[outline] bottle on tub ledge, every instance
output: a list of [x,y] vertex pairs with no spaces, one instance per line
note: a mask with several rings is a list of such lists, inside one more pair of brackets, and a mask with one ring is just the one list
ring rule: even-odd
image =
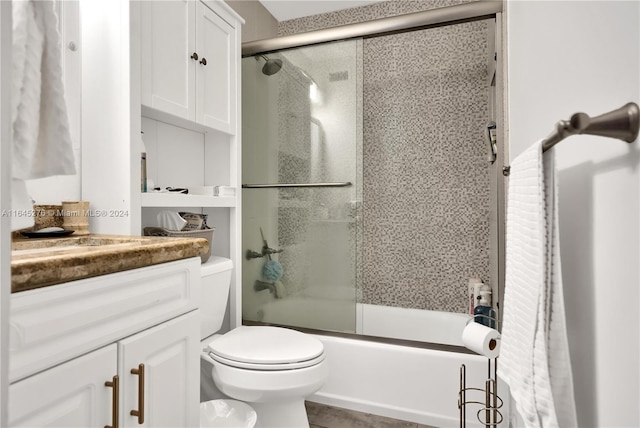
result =
[[483,285],[484,285],[481,279],[477,277],[471,277],[468,281],[469,308],[469,315],[474,315],[474,310],[478,303],[478,299],[480,291]]
[[479,295],[476,295],[477,303],[474,309],[474,320],[475,322],[494,329],[496,325],[496,313],[492,306],[492,293],[491,289],[487,284],[483,284],[479,291]]

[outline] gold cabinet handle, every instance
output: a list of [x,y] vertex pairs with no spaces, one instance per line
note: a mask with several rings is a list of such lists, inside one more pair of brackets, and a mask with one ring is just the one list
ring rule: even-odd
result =
[[120,376],[116,375],[112,377],[112,381],[105,382],[105,386],[113,388],[112,395],[112,425],[105,425],[104,428],[118,428],[119,401],[119,377]]
[[138,369],[131,369],[130,373],[138,376],[138,410],[131,410],[129,415],[137,416],[138,424],[144,424],[144,393],[145,377],[144,364],[139,364]]

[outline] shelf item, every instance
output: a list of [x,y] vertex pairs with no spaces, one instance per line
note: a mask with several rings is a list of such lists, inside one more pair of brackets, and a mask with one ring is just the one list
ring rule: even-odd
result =
[[141,193],[141,207],[222,207],[236,207],[236,197],[223,197],[198,195],[167,193]]

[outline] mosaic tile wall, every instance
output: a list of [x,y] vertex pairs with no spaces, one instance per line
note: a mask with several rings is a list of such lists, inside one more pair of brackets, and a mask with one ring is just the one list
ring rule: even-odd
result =
[[[489,180],[486,143],[484,134],[489,108],[487,73],[487,22],[476,22],[363,40],[364,78],[363,91],[363,178],[361,271],[359,277],[359,300],[364,303],[465,313],[467,304],[467,281],[470,276],[478,276],[489,283]],[[456,1],[430,1],[391,1],[358,8],[282,22],[279,26],[280,36],[460,3]]]

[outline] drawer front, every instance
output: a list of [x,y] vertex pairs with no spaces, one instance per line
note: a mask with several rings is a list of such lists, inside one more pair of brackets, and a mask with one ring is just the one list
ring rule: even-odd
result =
[[15,381],[60,363],[197,308],[200,292],[200,258],[193,258],[77,281],[11,295],[10,335],[10,382]]

